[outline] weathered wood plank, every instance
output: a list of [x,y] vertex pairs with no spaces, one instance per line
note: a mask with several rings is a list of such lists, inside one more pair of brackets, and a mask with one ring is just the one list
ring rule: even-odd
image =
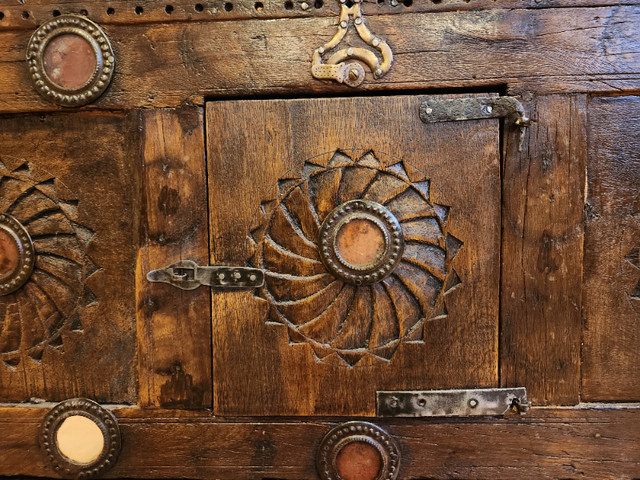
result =
[[529,399],[538,405],[554,404],[559,405],[578,403],[580,366],[582,246],[583,240],[583,214],[586,173],[586,105],[584,96],[544,96],[536,99],[527,106],[535,123],[529,128],[522,152],[518,152],[518,139],[511,136],[505,146],[503,190],[503,221],[501,312],[501,380],[503,386],[527,386]]
[[637,367],[640,349],[640,219],[640,97],[595,98],[590,101],[588,110],[589,130],[588,192],[586,217],[584,283],[584,317],[585,323],[583,357],[584,365],[582,379],[583,399],[603,401],[626,401],[640,399],[640,378]]
[[[525,416],[464,420],[457,419],[381,420],[374,421],[396,439],[404,459],[400,466],[400,478],[457,478],[472,479],[495,478],[605,478],[634,479],[640,467],[640,408],[623,408],[533,409]],[[178,419],[167,417],[163,419],[144,410],[116,409],[123,437],[123,450],[116,466],[106,476],[110,478],[204,478],[260,480],[264,478],[316,480],[315,453],[321,438],[337,423],[335,419],[305,419],[255,423],[229,418],[222,422],[207,417]],[[53,475],[40,452],[38,444],[38,428],[47,408],[1,408],[0,413],[0,462],[6,475],[33,475],[49,477]]]
[[[311,52],[334,36],[336,26],[334,17],[286,18],[276,22],[257,19],[219,22],[166,23],[151,25],[105,26],[116,51],[116,71],[112,86],[92,108],[128,108],[134,106],[177,106],[188,100],[201,103],[204,96],[275,94],[348,93],[414,88],[493,87],[523,82],[537,91],[614,91],[618,89],[637,89],[640,84],[640,55],[637,50],[636,32],[640,30],[640,6],[561,9],[494,9],[475,11],[369,16],[368,23],[372,31],[389,41],[396,57],[391,72],[377,82],[368,78],[359,90],[313,79],[310,73]],[[58,109],[39,97],[31,85],[24,54],[31,31],[13,29],[0,36],[0,112]]]
[[0,118],[0,213],[9,213],[21,222],[32,237],[36,255],[35,268],[28,282],[14,293],[0,297],[0,400],[26,402],[31,397],[55,400],[86,395],[102,402],[134,402],[136,397],[134,277],[132,267],[136,259],[135,160],[129,157],[129,144],[135,134],[125,114],[83,112],[75,114],[30,115]]
[[211,395],[210,299],[208,290],[184,291],[165,284],[150,284],[145,277],[149,270],[162,268],[179,260],[190,259],[205,265],[208,263],[208,230],[203,121],[202,109],[188,108],[143,111],[140,115],[140,127],[142,131],[141,154],[143,161],[141,210],[144,214],[141,246],[138,257],[137,276],[139,388],[139,405],[177,408],[211,408]]
[[[498,386],[498,335],[500,196],[499,125],[497,120],[424,124],[418,116],[420,104],[431,97],[395,96],[391,97],[213,102],[207,103],[208,145],[212,262],[241,266],[250,260],[267,272],[267,287],[256,292],[215,292],[213,313],[214,413],[224,415],[375,415],[375,391]],[[319,258],[319,226],[334,208],[346,201],[365,198],[385,205],[398,219],[406,244],[402,260],[391,276],[372,286],[354,287],[326,269]],[[353,164],[372,151],[380,165],[367,169]],[[312,219],[308,233],[295,234],[295,227],[306,215]],[[346,167],[325,168],[338,149]],[[300,185],[289,195],[284,178]],[[408,172],[408,183],[387,172]],[[303,181],[313,167],[324,172]],[[438,225],[435,210],[447,208]],[[422,220],[407,220],[407,211]],[[422,194],[414,185],[430,190]]]
[[[102,25],[119,24],[164,23],[190,21],[221,21],[254,18],[273,19],[336,15],[340,10],[340,3],[331,0],[309,1],[263,0],[259,2],[252,0],[223,0],[199,2],[180,0],[172,1],[140,0],[133,3],[129,0],[91,1],[63,0],[53,2],[49,0],[28,0],[17,3],[4,0],[0,3],[0,11],[4,15],[0,19],[0,30],[32,29],[44,22],[61,14],[76,14],[85,15]],[[395,14],[451,11],[453,12],[490,9],[533,9],[610,6],[612,0],[446,0],[440,1],[418,0],[390,1],[364,0],[361,5],[365,15]],[[637,0],[619,0],[616,5],[638,5]]]

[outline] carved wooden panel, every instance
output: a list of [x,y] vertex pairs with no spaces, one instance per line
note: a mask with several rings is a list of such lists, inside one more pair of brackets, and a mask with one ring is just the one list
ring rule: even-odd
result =
[[0,119],[0,213],[10,215],[22,224],[32,239],[35,251],[35,264],[29,280],[19,289],[0,298],[0,401],[26,401],[32,398],[56,400],[85,395],[102,402],[130,402],[135,400],[135,336],[134,275],[136,233],[133,205],[135,161],[126,156],[129,132],[127,119],[121,115],[76,113],[72,115],[43,115]]
[[640,156],[640,98],[636,97],[594,98],[589,105],[589,144],[588,191],[586,218],[584,273],[584,317],[585,321],[582,386],[584,399],[592,401],[640,401],[640,378],[637,367],[640,349],[640,265],[638,254],[640,247]]
[[382,97],[376,98],[208,103],[207,112],[212,263],[254,265],[266,270],[266,287],[255,292],[213,292],[214,412],[221,414],[374,414],[375,390],[483,386],[497,385],[497,354],[500,187],[497,120],[425,125],[417,117],[421,97]]

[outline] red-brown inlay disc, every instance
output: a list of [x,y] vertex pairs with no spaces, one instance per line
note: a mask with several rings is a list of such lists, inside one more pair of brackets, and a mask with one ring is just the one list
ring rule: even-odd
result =
[[378,450],[373,446],[365,442],[357,441],[348,444],[344,447],[338,453],[336,460],[337,471],[343,480],[375,480],[378,476],[382,467],[382,458]]
[[336,250],[343,260],[349,264],[358,267],[366,267],[375,263],[382,255],[385,249],[385,239],[384,234],[380,228],[372,221],[365,219],[353,219],[341,227],[336,236],[335,245]]
[[10,277],[17,269],[20,263],[20,252],[19,247],[14,238],[6,231],[0,230],[0,280]]
[[44,70],[52,81],[63,88],[74,89],[82,87],[92,76],[97,66],[97,58],[89,42],[80,35],[67,33],[55,37],[49,42],[44,51],[43,58]]

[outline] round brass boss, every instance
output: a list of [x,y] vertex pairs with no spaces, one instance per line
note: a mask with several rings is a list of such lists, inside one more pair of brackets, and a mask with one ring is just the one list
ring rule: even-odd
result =
[[28,280],[32,272],[35,261],[35,252],[33,244],[29,234],[20,222],[7,213],[0,216],[0,295],[7,295],[14,292],[24,285]]
[[32,80],[39,93],[46,99],[63,106],[79,106],[92,102],[106,90],[113,76],[115,64],[115,56],[108,38],[100,26],[83,16],[63,15],[44,23],[32,35],[28,44],[26,57],[29,65]]
[[117,420],[113,414],[92,400],[81,398],[76,398],[63,401],[52,409],[43,420],[40,439],[43,448],[51,464],[58,474],[66,478],[90,478],[113,466],[116,462],[121,448],[121,436]]
[[322,440],[316,455],[316,467],[321,480],[393,480],[397,478],[400,464],[400,453],[395,441],[389,434],[376,425],[368,422],[356,421],[350,421],[337,426],[330,430]]
[[372,201],[359,199],[346,202],[335,208],[325,219],[321,227],[319,236],[320,254],[322,261],[330,272],[345,282],[356,285],[368,285],[378,282],[391,274],[401,259],[404,249],[404,243],[401,226],[391,212],[381,204]]

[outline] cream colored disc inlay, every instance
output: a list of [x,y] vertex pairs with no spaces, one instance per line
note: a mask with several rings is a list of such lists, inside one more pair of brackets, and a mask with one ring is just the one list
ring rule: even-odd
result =
[[81,464],[89,464],[97,459],[104,449],[104,437],[102,432],[96,423],[89,418],[79,415],[72,415],[65,419],[60,426],[56,433],[56,440],[59,451],[66,457],[73,462]]

